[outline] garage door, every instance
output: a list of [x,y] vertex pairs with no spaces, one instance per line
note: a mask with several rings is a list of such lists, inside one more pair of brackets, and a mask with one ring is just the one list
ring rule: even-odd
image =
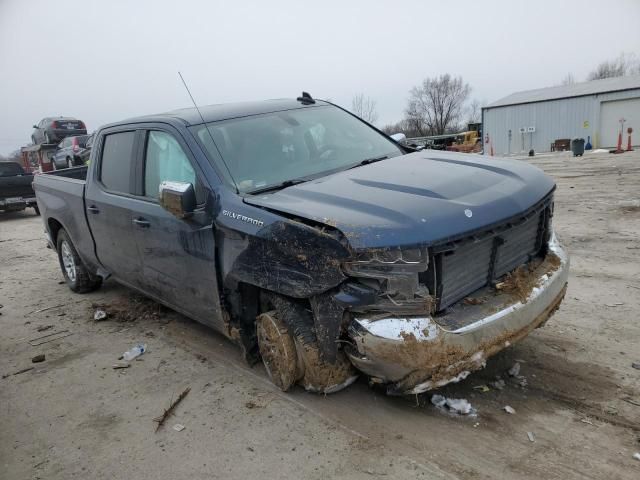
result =
[[640,145],[640,98],[633,98],[624,100],[605,102],[601,103],[600,130],[600,147],[613,147],[617,146],[618,134],[620,131],[620,118],[626,118],[624,126],[623,144],[626,148],[627,142],[626,128],[632,127],[634,131],[632,138],[633,145]]

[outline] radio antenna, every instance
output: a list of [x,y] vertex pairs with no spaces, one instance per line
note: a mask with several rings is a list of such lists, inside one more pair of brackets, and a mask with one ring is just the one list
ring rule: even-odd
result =
[[193,104],[200,117],[203,124],[208,133],[213,145],[216,150],[230,177],[236,189],[237,193],[239,193],[238,186],[215,141],[209,127],[205,121],[203,116],[192,95],[180,71],[177,72]]

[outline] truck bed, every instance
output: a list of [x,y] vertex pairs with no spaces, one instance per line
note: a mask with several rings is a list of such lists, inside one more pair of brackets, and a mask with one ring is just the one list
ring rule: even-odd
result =
[[37,199],[41,214],[45,222],[56,222],[56,229],[60,227],[65,228],[82,258],[84,252],[90,252],[94,250],[93,240],[87,222],[84,197],[86,182],[87,166],[77,167],[78,168],[67,169],[35,175],[33,185],[34,189],[37,193]]

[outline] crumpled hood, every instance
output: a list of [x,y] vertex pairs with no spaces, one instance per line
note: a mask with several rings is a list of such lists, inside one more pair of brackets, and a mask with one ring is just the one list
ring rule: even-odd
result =
[[554,182],[539,169],[522,160],[507,160],[484,156],[426,150],[337,173],[272,193],[245,197],[245,203],[320,222],[338,229],[344,233],[354,249],[435,243],[485,227],[523,212],[537,203],[554,188]]

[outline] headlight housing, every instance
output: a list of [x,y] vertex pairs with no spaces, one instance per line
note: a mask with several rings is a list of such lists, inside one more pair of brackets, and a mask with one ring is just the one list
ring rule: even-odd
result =
[[395,248],[393,249],[376,249],[357,254],[356,258],[342,263],[342,268],[346,275],[358,278],[378,280],[383,292],[392,295],[400,293],[407,298],[413,298],[414,293],[419,290],[419,273],[427,270],[429,263],[428,254],[426,248],[415,248],[409,249]]

